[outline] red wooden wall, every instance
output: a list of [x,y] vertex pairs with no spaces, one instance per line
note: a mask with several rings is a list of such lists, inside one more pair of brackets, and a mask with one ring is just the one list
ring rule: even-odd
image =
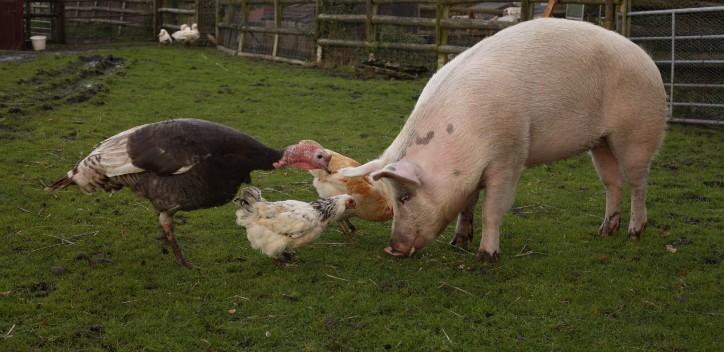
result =
[[5,50],[17,50],[22,49],[24,40],[23,31],[23,0],[0,0],[0,49]]

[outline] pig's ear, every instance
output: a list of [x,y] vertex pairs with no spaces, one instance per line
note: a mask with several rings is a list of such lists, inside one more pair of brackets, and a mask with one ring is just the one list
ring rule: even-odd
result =
[[412,162],[404,160],[387,164],[383,169],[370,174],[374,180],[379,180],[380,178],[387,177],[403,183],[410,184],[418,187],[421,183],[418,174],[418,166]]
[[384,166],[382,161],[380,159],[376,159],[363,165],[356,167],[350,167],[339,169],[338,172],[343,176],[348,177],[365,176],[380,169]]

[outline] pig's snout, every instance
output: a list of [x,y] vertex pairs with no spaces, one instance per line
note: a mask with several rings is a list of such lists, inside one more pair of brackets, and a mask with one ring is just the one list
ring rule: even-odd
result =
[[390,245],[383,250],[388,254],[397,257],[403,257],[412,256],[415,251],[415,245],[406,244],[398,242],[390,241]]

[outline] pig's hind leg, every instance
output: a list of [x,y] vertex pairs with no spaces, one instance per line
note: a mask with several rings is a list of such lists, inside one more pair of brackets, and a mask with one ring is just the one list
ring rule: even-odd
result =
[[514,202],[516,187],[519,179],[524,167],[509,164],[501,167],[488,167],[485,172],[485,189],[483,213],[483,234],[478,254],[478,259],[485,262],[493,263],[498,261],[500,251],[499,244],[500,228],[504,215],[510,208]]
[[650,163],[653,157],[654,151],[647,151],[646,148],[630,148],[622,155],[623,163],[623,169],[630,189],[631,205],[631,216],[629,221],[628,232],[629,238],[633,240],[638,240],[646,227],[647,219],[646,199],[647,191],[647,181]]
[[606,208],[603,222],[600,226],[598,236],[602,238],[611,235],[620,228],[620,208],[622,197],[622,189],[623,179],[618,162],[605,139],[602,143],[592,149],[591,153],[594,165],[601,181],[603,183],[606,195]]
[[[663,127],[651,124],[627,134],[609,137],[609,143],[622,167],[623,173],[630,189],[631,205],[631,212],[628,229],[629,239],[638,240],[646,227],[647,219],[646,199],[647,191],[647,181],[651,162],[661,142],[663,135]],[[660,123],[663,124],[663,118]]]

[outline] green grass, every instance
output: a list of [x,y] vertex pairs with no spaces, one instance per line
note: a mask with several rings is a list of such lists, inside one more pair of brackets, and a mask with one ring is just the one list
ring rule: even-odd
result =
[[[49,110],[38,109],[12,114],[5,111],[15,103],[5,98],[5,108],[0,107],[0,178],[0,337],[14,327],[0,342],[1,351],[233,351],[237,350],[346,351],[589,350],[712,351],[722,347],[724,189],[723,131],[671,125],[663,149],[655,161],[650,181],[649,226],[641,242],[627,241],[624,230],[606,240],[594,240],[603,213],[604,193],[587,155],[530,170],[521,179],[514,211],[504,219],[501,264],[483,267],[472,254],[447,246],[453,231],[449,227],[437,242],[413,258],[401,260],[383,254],[391,223],[367,223],[355,219],[360,237],[348,243],[333,225],[317,243],[299,250],[300,264],[283,268],[249,247],[243,229],[234,224],[234,205],[185,213],[177,219],[180,246],[200,270],[187,270],[176,265],[172,255],[163,255],[156,238],[161,233],[149,204],[129,193],[82,195],[76,188],[54,194],[43,192],[43,185],[64,174],[100,140],[138,124],[178,117],[195,117],[229,124],[277,148],[307,138],[362,161],[375,157],[393,140],[426,81],[353,80],[317,70],[230,57],[209,49],[137,47],[102,50],[127,60],[125,66],[102,80],[106,89],[88,101],[73,104],[56,101]],[[30,78],[40,69],[55,69],[77,59],[73,56],[46,53],[33,60],[0,64],[0,97],[36,97],[49,102],[46,91],[16,81]],[[255,172],[252,178],[270,200],[316,198],[309,175],[301,171]],[[692,241],[672,255],[664,246],[683,236]],[[58,265],[68,270],[60,275],[50,270]],[[476,217],[476,243],[479,239],[480,217]]]

